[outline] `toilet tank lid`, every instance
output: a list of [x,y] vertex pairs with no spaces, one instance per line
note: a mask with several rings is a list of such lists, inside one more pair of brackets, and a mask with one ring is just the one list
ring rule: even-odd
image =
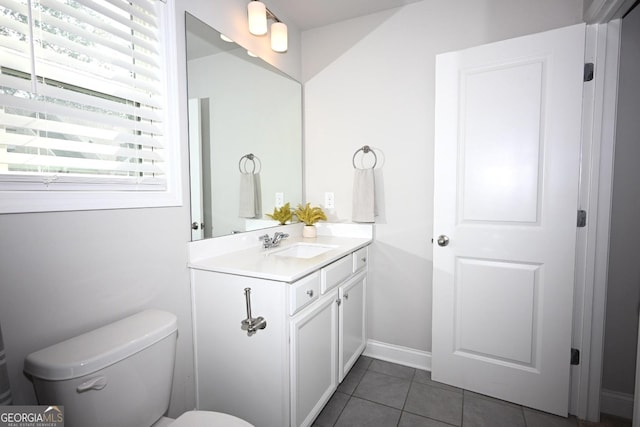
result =
[[177,331],[177,320],[174,314],[158,310],[147,310],[102,327],[32,353],[27,356],[25,360],[24,371],[34,377],[49,380],[65,380],[79,377],[90,374],[122,360],[150,346]]

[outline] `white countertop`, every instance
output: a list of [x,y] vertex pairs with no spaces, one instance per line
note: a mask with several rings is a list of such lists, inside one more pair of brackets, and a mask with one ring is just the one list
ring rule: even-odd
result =
[[[315,238],[305,238],[297,236],[292,236],[282,241],[279,247],[269,249],[265,249],[260,246],[256,246],[220,255],[192,260],[188,263],[189,268],[286,282],[293,282],[347,255],[352,252],[372,243],[372,237],[349,237],[320,235]],[[318,245],[337,246],[324,253],[308,259],[278,256],[273,254],[299,243],[309,243]]]

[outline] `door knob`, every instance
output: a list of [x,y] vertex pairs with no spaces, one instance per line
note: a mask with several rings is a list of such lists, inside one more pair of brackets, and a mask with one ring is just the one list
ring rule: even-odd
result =
[[449,243],[450,239],[445,235],[440,235],[437,240],[438,245],[442,247],[447,246]]
[[204,224],[202,223],[198,224],[198,222],[193,222],[191,226],[192,229],[194,230],[198,230],[200,228],[204,229]]

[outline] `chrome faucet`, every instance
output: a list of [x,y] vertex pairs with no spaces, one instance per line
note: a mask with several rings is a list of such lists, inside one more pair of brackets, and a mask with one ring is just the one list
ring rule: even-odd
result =
[[280,232],[275,232],[272,239],[268,234],[258,237],[263,243],[263,248],[267,249],[279,246],[280,242],[284,239],[289,237],[289,234]]

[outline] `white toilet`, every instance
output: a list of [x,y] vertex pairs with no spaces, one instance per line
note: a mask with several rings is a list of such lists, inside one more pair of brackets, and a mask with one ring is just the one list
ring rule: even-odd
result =
[[170,396],[177,335],[177,320],[174,314],[157,310],[148,310],[30,354],[25,359],[24,371],[32,377],[38,401],[43,405],[64,405],[65,427],[149,427],[155,425],[175,427],[253,427],[248,422],[227,414],[205,411],[188,411],[175,420],[168,420],[162,416],[168,409]]

